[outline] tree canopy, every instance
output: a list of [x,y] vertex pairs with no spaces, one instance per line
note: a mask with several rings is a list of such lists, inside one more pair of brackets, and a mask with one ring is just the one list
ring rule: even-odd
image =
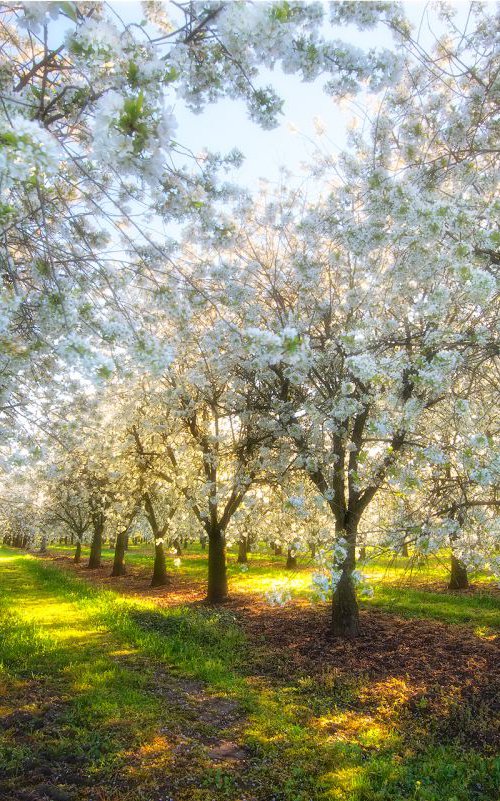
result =
[[[397,551],[407,542],[421,555],[449,546],[463,568],[486,565],[499,575],[498,482],[498,266],[500,262],[498,219],[498,112],[500,77],[495,13],[475,3],[462,29],[447,6],[440,7],[434,47],[427,52],[398,3],[143,3],[144,19],[122,20],[111,3],[10,3],[1,5],[0,199],[2,294],[1,366],[3,398],[3,516],[14,532],[23,527],[36,539],[65,526],[79,539],[91,535],[95,567],[105,531],[117,539],[136,524],[155,541],[155,582],[166,582],[163,545],[201,536],[208,539],[208,600],[221,603],[227,596],[225,542],[261,536],[296,553],[314,544],[319,568],[314,581],[319,594],[333,598],[332,626],[336,635],[355,636],[359,631],[356,591],[370,591],[356,558],[365,542]],[[222,97],[244,100],[252,124],[273,127],[283,102],[262,76],[275,67],[311,82],[319,78],[336,101],[359,93],[364,124],[351,132],[347,148],[335,157],[321,139],[308,170],[319,191],[309,194],[298,181],[253,195],[226,179],[245,154],[189,153],[175,112],[179,105],[199,112]],[[389,30],[393,47],[360,49],[348,34],[352,27]]]

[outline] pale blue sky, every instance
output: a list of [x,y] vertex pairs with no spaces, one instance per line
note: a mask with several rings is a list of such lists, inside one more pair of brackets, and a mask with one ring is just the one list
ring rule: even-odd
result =
[[[261,177],[273,182],[280,181],[280,167],[284,165],[294,175],[302,175],[301,164],[310,160],[314,147],[312,139],[319,143],[315,133],[314,118],[319,116],[327,126],[327,136],[321,144],[326,149],[342,149],[346,142],[346,123],[352,113],[345,106],[342,112],[335,100],[324,93],[322,87],[327,78],[319,78],[315,83],[303,83],[297,75],[285,75],[279,70],[262,72],[262,84],[272,83],[285,102],[280,125],[272,131],[265,131],[249,120],[243,102],[228,99],[207,107],[201,115],[193,115],[179,103],[174,107],[179,123],[178,140],[195,152],[204,148],[225,153],[237,146],[245,155],[245,164],[233,175],[237,180],[252,189],[257,187]],[[420,42],[429,47],[439,26],[431,3],[415,0],[403,3],[407,15],[420,35]],[[392,48],[391,34],[383,25],[374,30],[361,32],[350,26],[331,31],[334,37],[348,41],[362,48],[379,47]],[[138,1],[109,3],[125,21],[141,20],[143,16],[139,2]],[[470,2],[456,2],[457,24],[465,23]],[[299,130],[298,134],[289,129],[291,124]]]
[[[177,105],[176,112],[179,122],[178,140],[195,151],[205,148],[226,153],[236,146],[245,154],[245,163],[235,176],[242,183],[253,189],[257,186],[261,177],[273,182],[279,181],[281,166],[285,166],[293,175],[302,175],[301,164],[310,160],[314,149],[314,141],[326,150],[340,150],[346,146],[346,123],[355,111],[353,104],[343,104],[342,111],[333,97],[329,97],[322,88],[327,78],[319,78],[315,83],[305,83],[296,75],[287,75],[278,70],[262,72],[262,84],[271,83],[285,102],[280,125],[272,131],[265,131],[249,120],[243,102],[228,99],[207,107],[202,115],[194,115]],[[403,3],[407,15],[425,47],[431,46],[435,34],[440,28],[430,2],[413,1]],[[387,28],[380,26],[375,30],[361,32],[352,26],[332,30],[332,35],[350,42],[362,48],[393,46],[393,40]],[[465,25],[470,4],[466,2],[453,3],[457,10],[457,25]],[[315,134],[314,117],[320,117],[327,127],[327,136],[320,141]],[[129,13],[133,3],[116,3]],[[292,132],[291,126],[295,127],[300,133]],[[358,97],[356,102],[363,103],[362,97]]]
[[[272,72],[263,70],[258,85],[272,84],[284,101],[284,112],[276,129],[267,132],[250,120],[244,102],[229,99],[207,106],[201,115],[196,115],[187,110],[182,101],[175,104],[175,115],[179,123],[176,138],[183,145],[195,153],[205,149],[225,154],[236,147],[245,154],[244,166],[227,175],[229,179],[254,191],[259,188],[261,177],[273,184],[281,182],[281,170],[283,166],[291,173],[294,186],[305,179],[305,173],[301,166],[314,160],[315,145],[330,156],[346,147],[346,124],[355,111],[353,103],[343,104],[342,108],[321,89],[328,76],[318,78],[314,83],[305,83],[296,75],[285,75],[278,68]],[[439,33],[440,26],[432,3],[413,0],[402,4],[422,45],[427,48],[432,45],[435,33]],[[361,32],[352,26],[325,29],[325,35],[349,42],[361,48],[391,48],[394,44],[386,26],[380,25],[374,30]],[[108,7],[116,11],[124,23],[140,22],[144,16],[139,0],[128,2],[108,2]],[[151,237],[162,239],[167,233],[177,237],[181,226],[172,222],[166,225],[155,219],[143,224]],[[463,28],[467,19],[470,2],[455,2],[457,27]],[[318,116],[326,126],[326,136],[320,139],[316,136],[314,120]],[[307,185],[309,195],[317,197],[322,188],[311,178]],[[51,30],[58,37],[66,23],[60,17]],[[363,98],[360,94],[354,102],[363,105]]]

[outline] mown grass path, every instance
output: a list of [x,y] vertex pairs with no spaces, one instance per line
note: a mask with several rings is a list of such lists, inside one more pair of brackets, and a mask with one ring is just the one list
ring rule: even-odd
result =
[[472,630],[427,620],[397,618],[379,610],[363,612],[364,636],[351,645],[329,639],[322,610],[297,605],[277,611],[257,606],[248,596],[245,608],[208,609],[198,604],[159,606],[160,597],[146,600],[109,591],[35,558],[6,549],[0,552],[0,684],[0,798],[4,801],[410,801],[497,801],[500,796],[500,762],[498,755],[499,648],[495,638],[479,639]]
[[[175,615],[157,620],[149,607],[136,603],[123,605],[109,593],[97,592],[28,557],[4,552],[0,557],[1,611],[1,717],[0,798],[4,801],[16,799],[88,799],[94,801],[153,801],[170,798],[209,799],[221,772],[219,763],[239,768],[246,755],[233,741],[242,719],[236,704],[224,695],[207,694],[201,681],[192,677],[196,672],[211,677],[214,691],[225,673],[217,658],[218,636],[209,637],[213,623],[208,616],[192,619],[192,632],[186,632],[183,648],[178,636],[184,619]],[[178,674],[170,658],[184,664],[189,677]],[[196,650],[203,632],[207,643],[204,657]],[[168,638],[156,633],[160,621],[169,632]]]

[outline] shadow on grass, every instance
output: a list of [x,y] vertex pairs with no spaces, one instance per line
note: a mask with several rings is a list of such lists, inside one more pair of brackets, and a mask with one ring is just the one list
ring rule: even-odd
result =
[[[43,797],[40,786],[58,786],[70,799],[88,801],[90,785],[98,786],[103,801],[158,801],[169,795],[177,801],[380,801],[496,801],[500,791],[500,761],[495,758],[493,734],[495,696],[482,692],[490,680],[479,646],[493,658],[493,643],[481,643],[471,634],[462,652],[459,630],[454,629],[446,642],[438,643],[446,627],[409,621],[386,623],[377,611],[365,637],[355,644],[334,643],[322,636],[318,610],[300,611],[300,620],[281,610],[256,611],[253,630],[244,635],[229,610],[177,607],[160,611],[151,603],[128,599],[98,588],[26,556],[3,566],[3,671],[10,684],[11,702],[29,717],[8,717],[3,732],[4,777],[0,798],[13,799],[23,783],[34,799]],[[241,756],[218,759],[207,756],[219,737],[239,736],[246,748]],[[73,627],[89,636],[76,642],[57,635],[58,620],[62,632]],[[276,678],[274,666],[279,656],[289,668]],[[464,673],[448,671],[448,664],[466,662]],[[415,647],[418,636],[424,641],[422,653]],[[236,708],[247,711],[246,723]],[[259,642],[258,660],[253,657]]]

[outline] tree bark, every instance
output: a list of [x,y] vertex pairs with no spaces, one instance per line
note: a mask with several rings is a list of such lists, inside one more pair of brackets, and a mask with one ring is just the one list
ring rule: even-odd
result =
[[456,590],[469,589],[469,584],[466,566],[452,553],[451,558],[451,571],[448,589]]
[[402,546],[401,549],[401,556],[405,558],[409,557],[408,545],[406,540],[403,540]]
[[297,565],[297,559],[295,555],[292,555],[292,552],[289,548],[287,552],[286,569],[296,569]]
[[246,536],[242,536],[238,544],[238,552],[237,563],[242,564],[246,564],[248,561],[248,540]]
[[125,561],[126,539],[126,535],[124,531],[119,531],[117,535],[115,546],[113,566],[111,576],[113,577],[117,577],[126,575]]
[[353,584],[350,571],[344,570],[340,580],[334,592],[333,598],[332,619],[332,631],[335,636],[351,639],[356,637],[360,634],[359,612],[354,585]]
[[47,538],[45,535],[41,537],[41,542],[39,550],[40,555],[46,555],[47,553]]
[[170,580],[166,570],[166,563],[163,542],[159,542],[158,544],[155,544],[155,555],[152,579],[150,587],[154,587],[165,586],[169,584]]
[[81,549],[82,545],[81,540],[77,540],[76,548],[74,556],[74,560],[73,560],[75,564],[79,564],[81,559]]
[[102,544],[104,525],[104,521],[103,516],[100,514],[93,519],[93,536],[91,544],[90,554],[88,566],[88,569],[97,569],[101,567],[101,560]]
[[274,545],[274,555],[277,556],[281,556],[283,552],[282,547],[281,545],[275,544]]
[[344,561],[341,578],[333,594],[332,613],[332,632],[334,636],[350,639],[357,637],[360,633],[359,612],[355,589],[351,575],[356,563],[356,552],[357,530],[348,512],[346,529],[343,533],[347,543],[347,555]]
[[214,604],[223,603],[228,597],[225,534],[219,528],[214,526],[209,529],[208,534],[208,580],[207,601]]
[[362,545],[360,548],[359,556],[360,560],[365,560],[366,558],[366,546]]
[[173,545],[175,549],[176,556],[181,557],[182,555],[182,543],[180,539],[176,538],[173,543]]

